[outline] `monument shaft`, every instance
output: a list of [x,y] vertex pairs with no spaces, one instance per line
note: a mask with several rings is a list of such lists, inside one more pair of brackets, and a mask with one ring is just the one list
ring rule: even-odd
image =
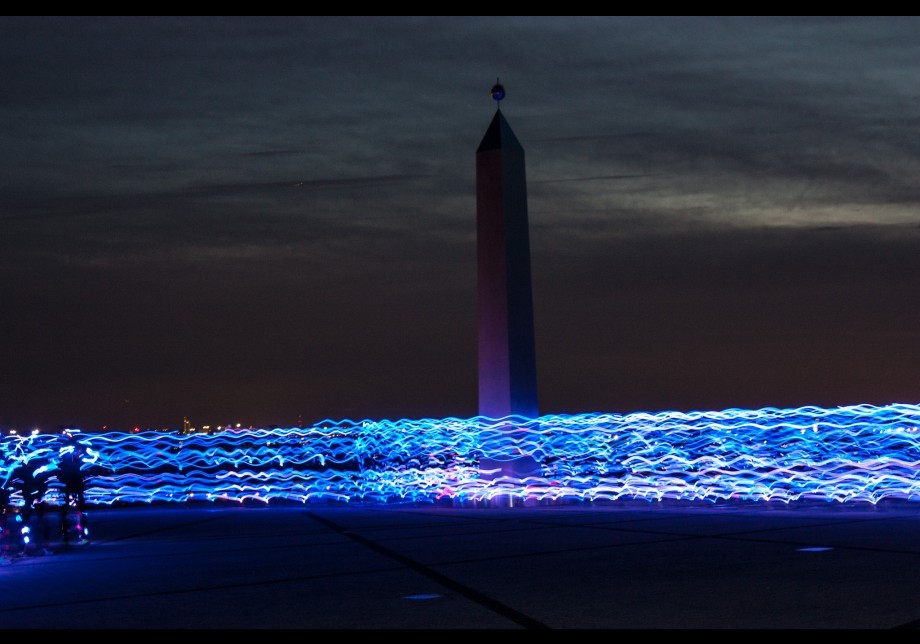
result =
[[478,322],[479,415],[494,418],[516,415],[532,418],[538,417],[538,407],[527,198],[524,151],[504,117],[498,109],[476,153],[477,201]]

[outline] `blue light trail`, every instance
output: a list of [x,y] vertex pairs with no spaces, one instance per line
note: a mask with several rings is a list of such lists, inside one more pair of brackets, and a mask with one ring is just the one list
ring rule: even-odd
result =
[[[93,457],[85,462],[87,503],[104,504],[212,501],[365,502],[482,502],[502,498],[532,502],[611,501],[622,499],[712,501],[736,500],[793,502],[800,500],[877,503],[884,499],[920,501],[920,404],[869,406],[733,409],[711,412],[601,413],[501,419],[327,420],[309,428],[229,430],[209,435],[162,432],[80,434],[79,439]],[[65,442],[55,435],[6,437],[0,443],[0,480],[8,480],[14,468],[33,459],[53,475],[54,459]],[[510,460],[529,455],[539,464],[539,472],[523,477],[487,476],[479,469],[482,459]]]

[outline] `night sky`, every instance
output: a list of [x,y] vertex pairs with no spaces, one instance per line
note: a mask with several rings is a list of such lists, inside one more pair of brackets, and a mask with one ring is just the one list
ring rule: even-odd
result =
[[508,92],[501,109],[526,151],[540,409],[542,413],[657,411],[920,402],[920,20],[913,18],[193,18],[4,18],[0,30],[0,429],[181,427],[183,416],[195,424],[293,425],[325,419],[472,417],[477,413],[475,151],[496,109],[488,91],[498,76]]

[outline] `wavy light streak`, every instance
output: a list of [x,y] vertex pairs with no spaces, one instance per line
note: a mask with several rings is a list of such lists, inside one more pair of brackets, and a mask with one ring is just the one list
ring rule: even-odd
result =
[[[884,499],[920,500],[920,406],[912,404],[870,406],[733,409],[712,412],[550,415],[535,419],[457,419],[325,421],[307,429],[231,430],[209,435],[156,432],[81,434],[80,439],[97,457],[84,465],[88,478],[87,501],[92,504],[183,502],[196,500],[329,502],[480,502],[498,498],[538,502],[615,500],[622,499],[718,501],[731,499],[792,502],[800,499],[876,503]],[[52,460],[64,444],[58,436],[40,435],[0,440],[0,478],[6,480],[15,467],[31,458]],[[530,456],[540,468],[524,476],[491,476],[479,468],[483,460],[509,461]]]

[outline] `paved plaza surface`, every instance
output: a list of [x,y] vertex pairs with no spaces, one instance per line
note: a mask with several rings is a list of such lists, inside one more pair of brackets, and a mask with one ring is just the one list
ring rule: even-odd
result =
[[0,566],[0,622],[5,628],[406,629],[880,629],[920,627],[920,504],[706,504],[637,501],[624,503],[497,507],[453,507],[446,505],[301,505],[250,507],[205,504],[93,508],[89,514],[92,541],[81,546],[49,542],[48,555],[17,558]]

